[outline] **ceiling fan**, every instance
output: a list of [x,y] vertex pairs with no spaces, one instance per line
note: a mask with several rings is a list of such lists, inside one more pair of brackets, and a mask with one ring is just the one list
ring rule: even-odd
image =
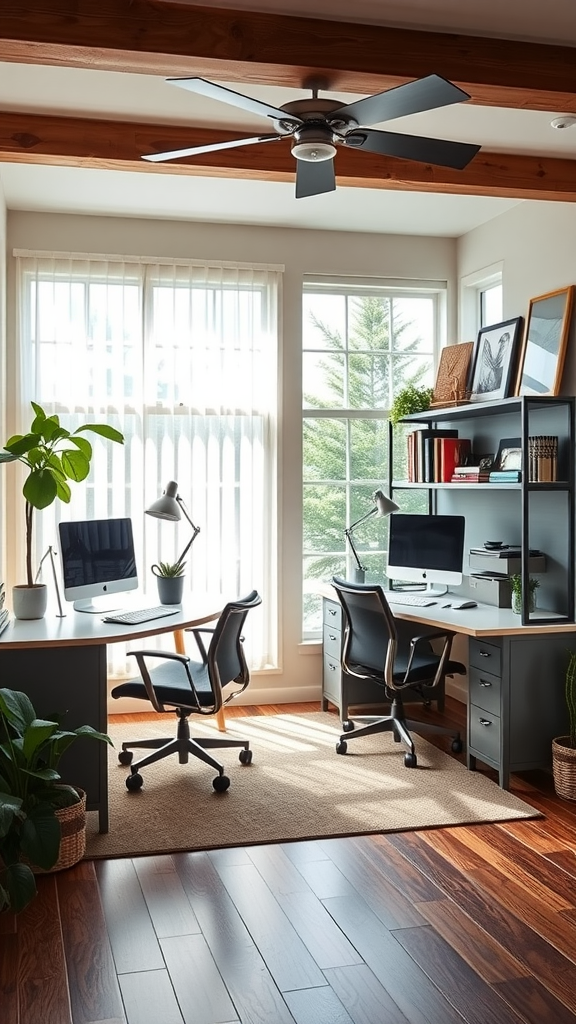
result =
[[480,149],[477,145],[376,130],[363,126],[384,122],[414,113],[438,108],[470,99],[468,94],[445,79],[434,74],[342,106],[339,101],[318,97],[319,86],[312,86],[312,97],[289,102],[278,108],[198,77],[166,80],[171,84],[269,118],[274,125],[275,133],[261,135],[143,156],[146,161],[159,162],[240,146],[280,141],[285,138],[292,138],[291,151],[297,162],[295,196],[299,198],[331,192],[336,189],[334,161],[337,145],[388,156],[393,156],[462,170]]

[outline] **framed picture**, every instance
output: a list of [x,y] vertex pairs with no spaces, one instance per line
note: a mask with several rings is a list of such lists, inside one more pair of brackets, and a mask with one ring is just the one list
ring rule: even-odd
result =
[[559,392],[571,321],[574,298],[574,285],[564,288],[530,300],[526,328],[520,357],[516,392],[518,396],[542,395],[557,396]]
[[465,399],[471,359],[474,346],[474,342],[466,342],[447,346],[442,349],[431,403],[432,407],[441,406],[457,403]]
[[486,326],[480,330],[476,344],[470,378],[470,400],[478,402],[506,398],[510,394],[523,318],[519,317],[490,326]]

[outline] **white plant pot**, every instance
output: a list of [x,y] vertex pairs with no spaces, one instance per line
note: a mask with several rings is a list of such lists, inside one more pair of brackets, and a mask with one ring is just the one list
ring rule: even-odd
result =
[[16,619],[40,619],[44,617],[47,606],[47,599],[48,589],[46,584],[36,584],[32,585],[17,585],[12,588],[12,607],[14,615]]

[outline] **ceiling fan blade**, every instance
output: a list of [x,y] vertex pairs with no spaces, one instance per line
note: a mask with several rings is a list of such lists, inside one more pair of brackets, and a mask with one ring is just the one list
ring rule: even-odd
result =
[[[239,93],[198,77],[190,78],[172,78],[166,79],[169,83],[218,101],[226,103],[256,114],[278,120],[286,119],[287,115],[285,111],[258,100]],[[291,120],[301,120],[297,117],[290,115]]]
[[314,162],[301,160],[297,160],[296,184],[295,197],[300,198],[327,193],[336,190],[334,164],[333,160]]
[[382,155],[391,156],[457,169],[464,169],[481,147],[477,145],[424,137],[385,132],[372,129],[361,129],[349,133],[343,140],[345,145]]
[[433,109],[470,99],[468,94],[445,79],[435,74],[359,100],[331,112],[330,117],[336,119],[340,116],[351,117],[360,125],[372,125],[411,114]]
[[206,153],[220,150],[248,145],[281,140],[282,136],[275,134],[251,137],[216,143],[160,153],[143,155],[142,159],[152,162],[158,162]]

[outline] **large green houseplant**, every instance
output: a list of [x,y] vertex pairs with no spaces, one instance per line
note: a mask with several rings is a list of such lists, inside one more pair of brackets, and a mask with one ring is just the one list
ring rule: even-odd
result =
[[36,894],[36,883],[31,865],[49,871],[58,861],[61,839],[61,831],[57,810],[79,803],[79,793],[74,787],[63,785],[57,768],[62,755],[77,738],[84,737],[110,743],[110,738],[86,725],[73,730],[63,729],[56,718],[49,720],[38,719],[32,703],[25,693],[4,688],[0,692],[0,910],[11,908],[15,913],[24,908]]
[[123,443],[124,438],[121,432],[106,424],[85,424],[72,432],[61,426],[58,415],[47,415],[39,404],[31,402],[34,415],[28,433],[11,436],[0,453],[0,463],[19,461],[27,467],[28,473],[23,488],[25,502],[27,587],[34,587],[34,572],[32,556],[33,544],[33,510],[41,510],[51,505],[56,499],[69,504],[71,493],[69,482],[81,482],[89,475],[93,450],[89,441],[80,434],[90,431],[114,442]]

